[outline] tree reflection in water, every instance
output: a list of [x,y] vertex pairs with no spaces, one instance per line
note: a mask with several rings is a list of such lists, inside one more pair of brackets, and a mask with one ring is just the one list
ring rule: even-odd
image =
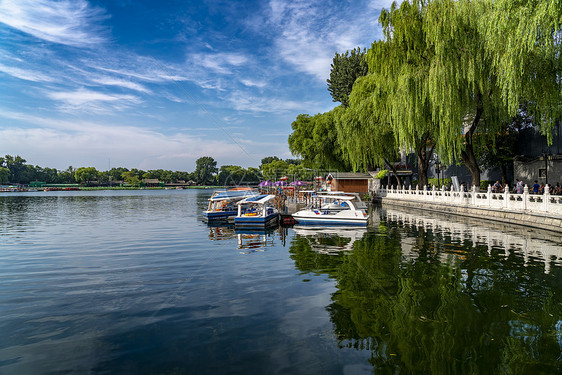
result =
[[[326,274],[336,281],[337,291],[332,296],[332,303],[327,307],[341,348],[371,351],[370,362],[376,372],[425,373],[511,373],[516,374],[559,373],[561,369],[562,329],[562,307],[561,303],[562,285],[561,268],[555,265],[547,275],[541,262],[526,263],[521,255],[499,251],[488,253],[488,247],[465,240],[461,243],[448,243],[449,238],[422,227],[401,227],[395,222],[381,222],[378,228],[354,243],[354,250],[347,254],[328,255],[314,251],[307,237],[295,236],[289,250],[297,268],[303,273]],[[408,242],[408,251],[403,251],[403,243]]]

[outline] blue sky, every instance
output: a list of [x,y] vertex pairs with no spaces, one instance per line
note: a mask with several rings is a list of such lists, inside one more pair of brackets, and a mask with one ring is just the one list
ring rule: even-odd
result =
[[326,83],[334,53],[368,46],[382,35],[377,21],[381,8],[389,8],[391,1],[298,1],[281,0],[259,1],[121,0],[0,0],[0,155],[21,155],[31,164],[62,169],[72,166],[93,166],[101,170],[119,166],[144,169],[165,169],[193,171],[197,157],[212,156],[221,165],[258,166],[264,156],[291,157],[287,143],[291,123],[299,113],[323,113],[334,107]]

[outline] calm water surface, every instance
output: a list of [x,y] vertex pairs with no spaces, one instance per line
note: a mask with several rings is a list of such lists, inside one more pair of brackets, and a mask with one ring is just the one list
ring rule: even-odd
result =
[[346,374],[365,373],[461,373],[550,374],[562,372],[562,252],[560,237],[519,228],[375,207],[369,229],[328,229],[298,228],[277,230],[265,233],[238,232],[228,227],[208,227],[200,218],[211,190],[160,191],[44,192],[0,195],[0,374],[98,373],[171,374],[268,373]]

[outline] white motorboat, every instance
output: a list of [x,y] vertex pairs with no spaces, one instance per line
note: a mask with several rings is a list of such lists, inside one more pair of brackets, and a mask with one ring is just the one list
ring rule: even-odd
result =
[[309,224],[320,225],[347,225],[366,226],[368,222],[368,216],[366,210],[358,208],[355,201],[356,197],[348,195],[323,194],[316,197],[320,200],[320,205],[316,208],[312,206],[306,209],[299,211],[292,215],[298,224],[309,225]]
[[[327,191],[325,192],[321,192],[321,195],[334,197],[335,200],[340,196],[348,196],[355,197],[354,203],[356,208],[359,209],[365,210],[365,213],[368,209],[367,205],[364,201],[363,202],[359,193],[348,192],[338,191]],[[338,209],[337,205],[333,205],[332,199],[325,199],[325,204],[327,208]]]

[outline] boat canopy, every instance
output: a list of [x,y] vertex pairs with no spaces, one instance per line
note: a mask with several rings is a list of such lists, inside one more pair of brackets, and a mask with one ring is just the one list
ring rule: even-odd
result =
[[228,191],[218,191],[209,198],[210,201],[215,201],[228,200],[236,198],[240,198],[256,196],[257,192],[254,190],[230,190]]
[[355,196],[337,195],[318,195],[317,197],[319,198],[334,199],[350,201],[356,199],[356,197]]
[[245,203],[264,204],[271,200],[275,198],[275,195],[257,195],[259,196],[255,196],[244,199],[238,202],[238,205],[245,204]]

